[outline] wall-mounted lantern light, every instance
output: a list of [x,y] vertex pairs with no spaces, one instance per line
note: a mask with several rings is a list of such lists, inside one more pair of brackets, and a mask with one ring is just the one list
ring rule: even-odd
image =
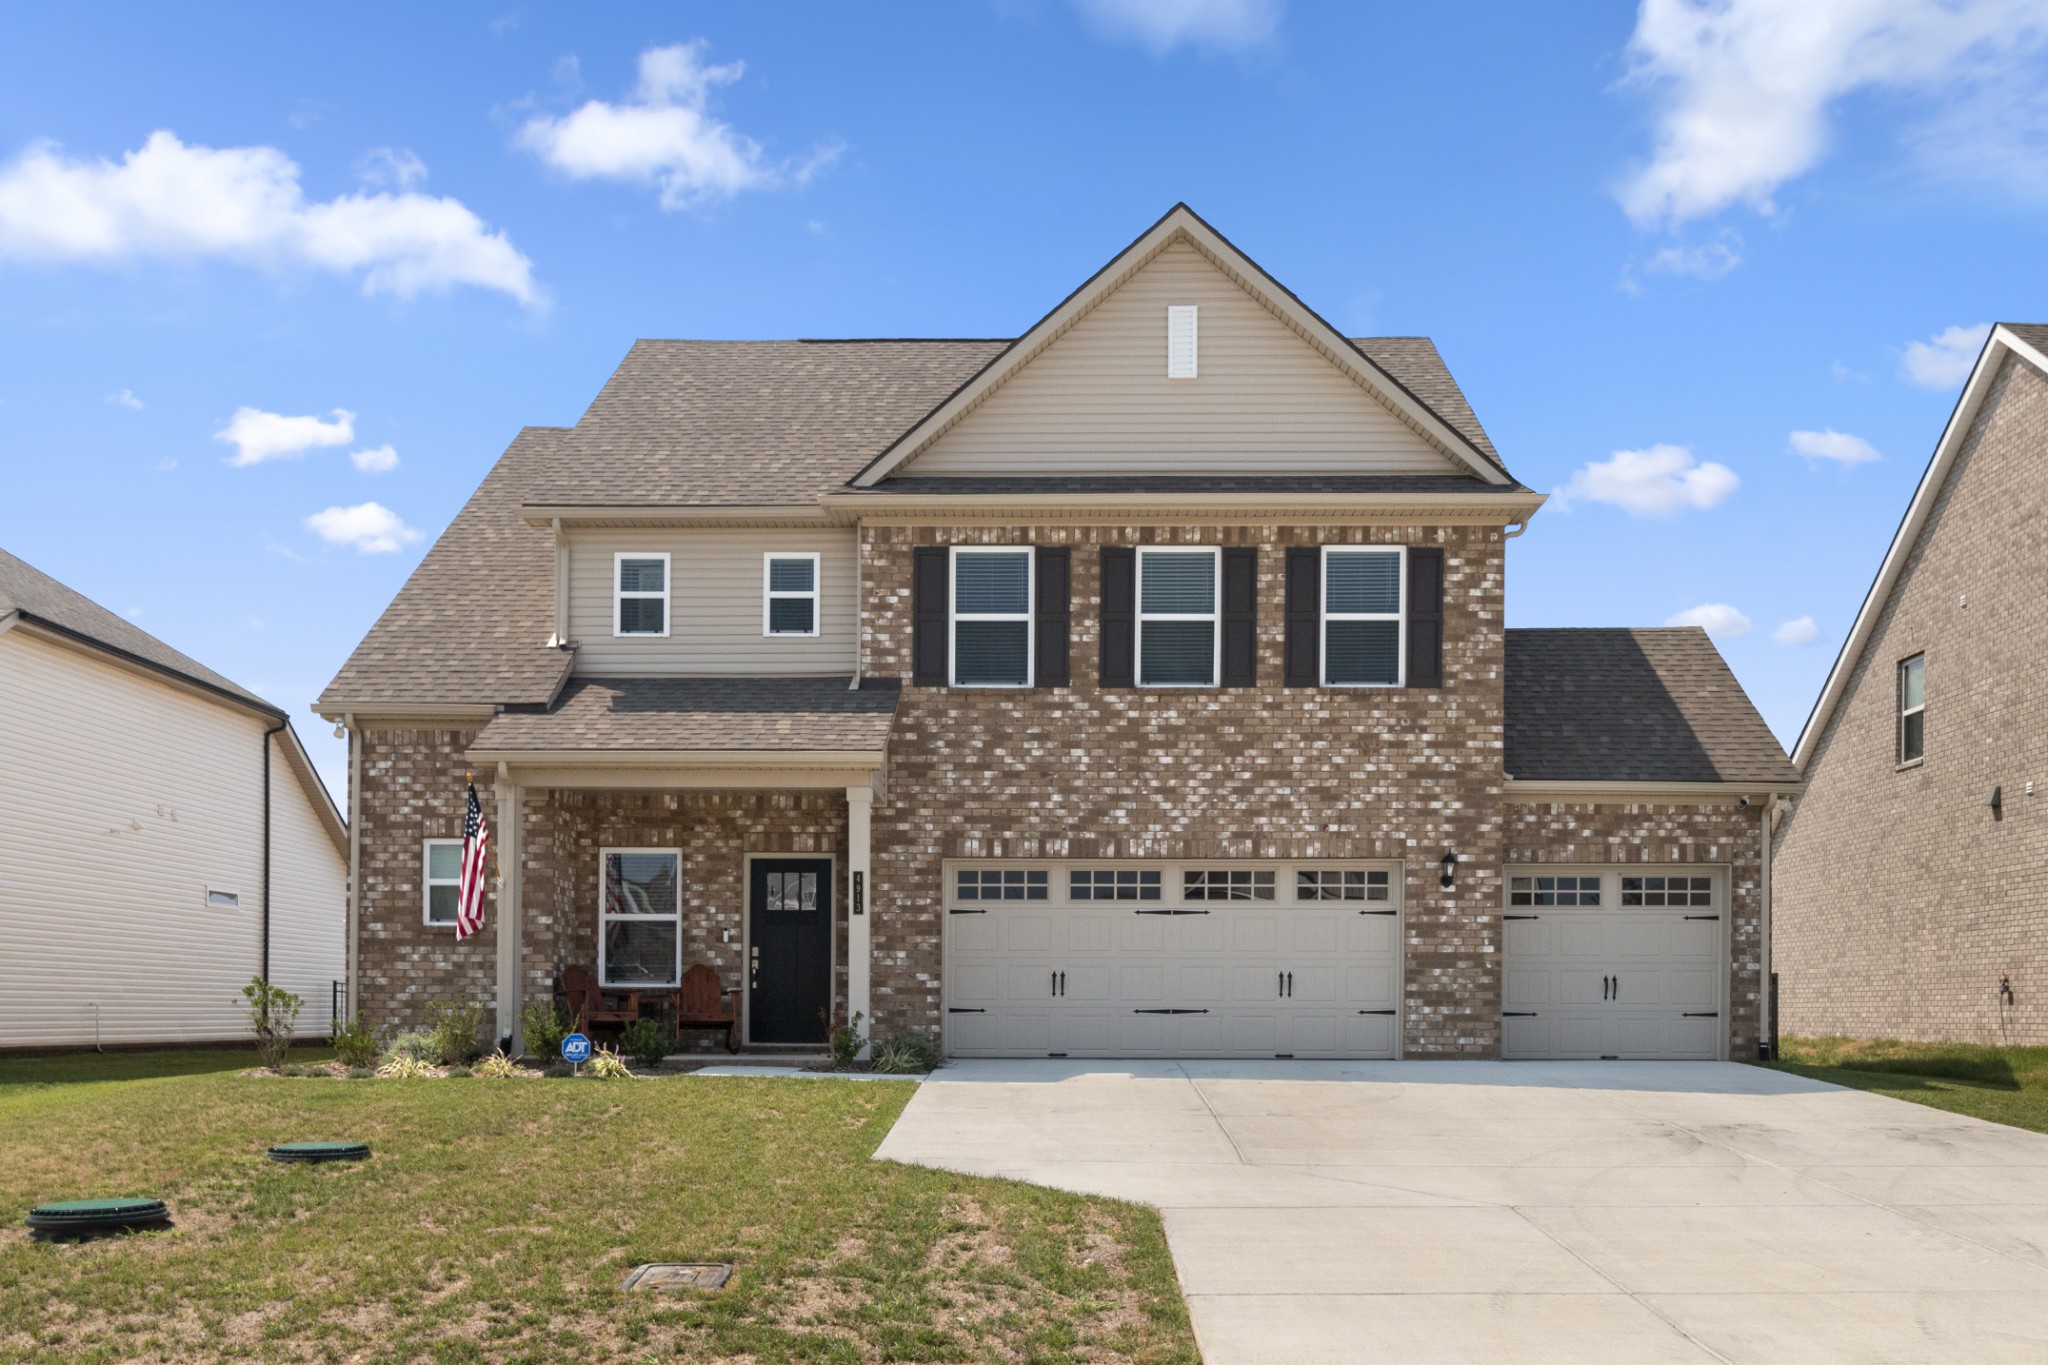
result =
[[1452,888],[1455,870],[1458,862],[1458,858],[1455,852],[1447,850],[1440,861],[1440,886],[1445,889]]

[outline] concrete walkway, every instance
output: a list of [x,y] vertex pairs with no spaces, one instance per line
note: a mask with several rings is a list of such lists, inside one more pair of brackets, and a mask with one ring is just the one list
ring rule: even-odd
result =
[[877,1156],[1158,1205],[1207,1364],[1358,1362],[1602,1365],[1965,1362],[1971,1365],[2048,1362],[2048,1137],[1735,1064],[957,1062],[922,1085]]

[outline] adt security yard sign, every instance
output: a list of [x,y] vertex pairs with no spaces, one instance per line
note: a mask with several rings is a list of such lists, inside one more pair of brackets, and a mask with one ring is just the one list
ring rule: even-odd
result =
[[592,1048],[590,1038],[579,1032],[572,1032],[563,1039],[561,1046],[561,1055],[565,1061],[575,1066],[579,1066],[590,1059]]

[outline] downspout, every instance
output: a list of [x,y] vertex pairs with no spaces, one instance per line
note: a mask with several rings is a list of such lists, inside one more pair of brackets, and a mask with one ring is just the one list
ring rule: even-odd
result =
[[270,983],[271,967],[272,787],[272,768],[271,751],[273,738],[289,727],[289,719],[281,719],[277,725],[265,731],[263,738],[263,798],[261,888],[262,905],[261,918],[261,952],[260,975],[267,987]]
[[1772,846],[1774,831],[1782,815],[1790,808],[1791,802],[1781,794],[1774,794],[1765,801],[1760,821],[1761,851],[1760,973],[1758,1018],[1759,1024],[1758,1050],[1760,1060],[1778,1060],[1770,1046],[1776,1022],[1773,1016],[1771,987],[1773,955],[1772,932]]
[[344,978],[348,1014],[351,1019],[362,1013],[359,998],[360,956],[360,860],[361,742],[352,712],[343,716],[349,744],[348,830],[349,834],[348,868],[348,891]]

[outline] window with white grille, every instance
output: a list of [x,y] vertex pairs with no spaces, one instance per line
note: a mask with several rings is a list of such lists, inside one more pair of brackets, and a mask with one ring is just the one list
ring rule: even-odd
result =
[[1703,876],[1625,876],[1621,880],[1621,904],[1626,907],[1707,907],[1713,905],[1712,878]]
[[1162,873],[1155,869],[1074,869],[1069,876],[1069,898],[1076,901],[1103,901],[1120,900],[1159,901],[1162,894]]
[[1511,906],[1591,907],[1601,905],[1601,878],[1596,875],[1563,876],[1534,875],[1510,877],[1509,902]]
[[1183,897],[1190,901],[1269,901],[1275,899],[1276,874],[1269,870],[1231,869],[1191,869],[1183,872]]
[[1363,869],[1303,869],[1296,873],[1296,900],[1301,901],[1386,901],[1390,899],[1390,873],[1385,870]]
[[1016,900],[1045,901],[1049,895],[1049,873],[1044,869],[997,868],[959,869],[956,875],[955,899],[965,902]]

